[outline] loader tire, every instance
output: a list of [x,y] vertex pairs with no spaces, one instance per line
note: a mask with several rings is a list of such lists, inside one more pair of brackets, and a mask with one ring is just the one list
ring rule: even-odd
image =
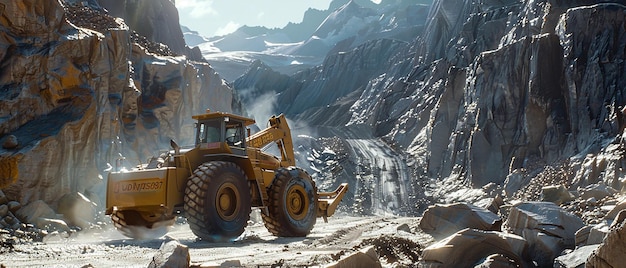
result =
[[251,207],[250,190],[247,179],[242,169],[232,162],[214,161],[204,163],[196,169],[187,182],[184,199],[184,208],[190,228],[194,234],[204,240],[218,242],[231,240],[238,237],[244,230],[250,217]]
[[268,191],[269,202],[267,212],[262,212],[262,217],[266,227],[270,232],[276,236],[283,237],[303,237],[309,234],[316,221],[318,207],[317,198],[318,200],[316,185],[307,172],[300,168],[292,167],[278,169]]
[[130,238],[143,240],[148,239],[156,239],[166,234],[174,223],[174,217],[159,217],[158,221],[151,222],[144,219],[139,212],[130,210],[128,211],[116,211],[111,214],[111,219],[116,229],[125,236]]

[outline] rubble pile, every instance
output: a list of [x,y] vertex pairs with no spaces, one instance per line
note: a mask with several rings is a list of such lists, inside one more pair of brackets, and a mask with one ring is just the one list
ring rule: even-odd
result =
[[20,203],[16,201],[10,201],[0,189],[0,253],[12,250],[14,244],[19,243],[37,241],[41,241],[48,233],[48,231],[35,227],[33,224],[22,221],[19,216],[23,215],[24,209]]
[[[114,18],[101,10],[79,5],[69,5],[64,7],[67,20],[78,27],[90,29],[99,32],[106,32],[112,29],[128,29],[123,20]],[[141,35],[135,31],[131,31],[130,40],[133,43],[145,48],[148,52],[161,56],[178,56],[167,45],[151,41],[146,37]]]
[[372,245],[380,258],[385,259],[387,263],[413,264],[418,262],[423,249],[423,246],[411,240],[396,236],[386,235],[382,235],[376,238],[366,239],[359,245],[362,247]]

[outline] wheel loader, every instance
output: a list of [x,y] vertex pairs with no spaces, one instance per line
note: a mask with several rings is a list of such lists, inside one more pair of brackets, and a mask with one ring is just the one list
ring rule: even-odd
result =
[[[253,119],[233,114],[208,111],[204,114],[191,116],[196,120],[196,134],[195,145],[191,148],[180,148],[175,142],[171,142],[172,150],[134,169],[110,172],[107,179],[106,208],[105,214],[110,215],[115,227],[123,234],[131,238],[145,238],[146,230],[154,230],[173,225],[177,215],[184,215],[193,233],[203,240],[214,241],[232,240],[242,234],[248,222],[252,207],[260,208],[262,218],[267,229],[276,236],[289,237],[301,237],[309,234],[318,217],[326,218],[333,215],[348,188],[347,183],[341,184],[334,192],[318,192],[315,183],[306,171],[295,166],[294,150],[289,126],[284,115],[271,116],[268,128],[251,135],[249,126],[256,123]],[[274,142],[280,152],[280,159],[262,150]]]

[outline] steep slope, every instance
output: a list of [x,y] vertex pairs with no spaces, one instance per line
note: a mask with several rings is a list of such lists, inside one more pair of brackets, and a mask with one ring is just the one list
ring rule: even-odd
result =
[[[600,181],[617,189],[623,189],[621,162],[617,161],[623,152],[622,143],[625,78],[624,53],[624,5],[610,3],[594,5],[596,1],[459,1],[439,0],[432,3],[424,33],[414,40],[410,48],[388,45],[378,50],[372,48],[385,41],[371,41],[348,52],[331,53],[322,65],[283,79],[292,81],[289,88],[274,88],[273,92],[280,92],[276,108],[312,125],[370,132],[386,141],[398,152],[408,153],[414,161],[414,180],[423,181],[434,179],[441,182],[430,185],[439,189],[430,193],[444,201],[469,200],[494,192],[478,190],[472,194],[448,194],[453,191],[493,184],[515,192],[548,166],[570,163],[572,177],[559,178],[565,181],[575,181],[571,187],[580,187]],[[250,78],[258,75],[258,69],[252,69],[234,85],[266,91],[270,89],[259,86]],[[369,69],[350,60],[353,54],[371,64]],[[373,60],[382,53],[384,62]]]
[[[202,112],[207,108],[231,111],[238,108],[232,96],[232,91],[206,62],[192,61],[171,51],[168,46],[153,42],[130,29],[123,20],[106,14],[93,2],[86,6],[59,1],[30,0],[3,2],[0,6],[1,17],[0,58],[0,143],[0,164],[18,169],[17,174],[3,175],[1,188],[10,200],[16,200],[25,205],[41,199],[54,208],[59,198],[68,193],[81,192],[101,203],[98,195],[104,184],[103,175],[120,156],[126,157],[125,165],[130,167],[169,147],[169,139],[174,139],[182,145],[191,143],[193,124],[190,115]],[[159,2],[170,5],[166,10],[174,6],[170,1]],[[4,142],[14,138],[16,143]],[[153,1],[144,1],[145,6]]]

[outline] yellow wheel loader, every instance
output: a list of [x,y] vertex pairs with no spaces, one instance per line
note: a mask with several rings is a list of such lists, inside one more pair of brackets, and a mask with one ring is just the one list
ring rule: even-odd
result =
[[[348,188],[347,183],[341,184],[334,192],[318,192],[314,182],[306,171],[295,166],[293,146],[290,130],[284,115],[270,117],[268,128],[251,135],[248,127],[256,122],[252,119],[224,112],[211,112],[193,116],[196,121],[196,139],[194,148],[182,149],[173,141],[171,151],[135,169],[112,172],[108,175],[106,199],[106,214],[110,215],[115,227],[123,234],[132,238],[145,238],[166,233],[151,233],[145,231],[160,230],[172,225],[177,214],[185,216],[193,233],[204,240],[223,241],[237,238],[247,225],[252,207],[260,208],[263,221],[267,229],[276,236],[301,237],[309,234],[318,217],[326,218],[332,216]],[[275,143],[281,155],[280,159],[261,150],[271,143]]]

